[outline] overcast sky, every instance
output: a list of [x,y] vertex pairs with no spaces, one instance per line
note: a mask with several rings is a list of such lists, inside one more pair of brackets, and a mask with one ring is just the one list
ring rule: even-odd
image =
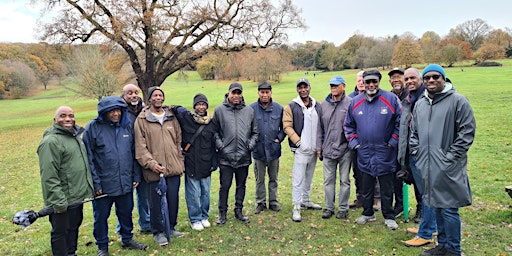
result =
[[[406,32],[411,32],[419,38],[425,31],[433,31],[442,36],[446,35],[450,29],[466,21],[481,18],[494,28],[512,28],[512,16],[510,12],[511,0],[488,0],[484,1],[458,0],[402,1],[395,0],[377,1],[312,0],[293,0],[294,4],[303,10],[302,16],[309,28],[305,31],[295,31],[289,35],[290,42],[320,41],[324,40],[339,45],[356,33],[376,37],[383,37],[402,34]],[[34,30],[39,13],[39,9],[28,4],[29,0],[0,0],[0,42],[22,42],[26,43],[38,41],[34,34]]]

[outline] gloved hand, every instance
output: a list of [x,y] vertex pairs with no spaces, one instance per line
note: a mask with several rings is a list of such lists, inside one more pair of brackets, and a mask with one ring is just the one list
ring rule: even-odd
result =
[[411,169],[403,168],[402,169],[396,172],[396,178],[402,181],[407,184],[411,185],[414,181],[413,175],[412,174],[410,170]]

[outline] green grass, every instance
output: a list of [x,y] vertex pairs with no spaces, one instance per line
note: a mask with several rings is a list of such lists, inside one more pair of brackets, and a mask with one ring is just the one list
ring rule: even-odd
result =
[[[120,240],[115,233],[115,213],[110,219],[110,252],[115,255],[160,255],[164,254],[203,255],[295,255],[299,254],[322,255],[418,255],[423,248],[406,248],[401,241],[412,238],[404,230],[416,224],[399,222],[399,230],[389,231],[383,223],[382,215],[377,212],[377,221],[366,225],[358,225],[353,222],[361,214],[361,210],[350,211],[349,219],[344,221],[333,218],[326,220],[321,219],[321,211],[303,211],[303,222],[297,223],[291,222],[291,170],[293,158],[286,143],[283,143],[283,154],[281,158],[279,178],[279,197],[283,210],[277,213],[266,211],[259,215],[254,215],[254,177],[251,166],[247,186],[247,191],[244,210],[251,220],[250,224],[244,225],[234,220],[232,211],[228,212],[228,224],[223,227],[213,227],[200,232],[192,231],[189,226],[182,184],[180,195],[180,208],[177,228],[187,234],[183,237],[172,240],[169,246],[163,248],[154,243],[151,235],[140,235],[135,224],[135,239],[150,245],[146,253],[120,250]],[[477,122],[477,132],[475,141],[469,153],[469,172],[474,201],[472,206],[460,209],[463,225],[463,251],[469,255],[507,255],[506,247],[512,247],[510,239],[512,231],[512,202],[504,190],[504,186],[512,184],[512,120],[509,116],[511,111],[512,91],[510,75],[512,71],[512,60],[503,60],[504,67],[473,68],[465,66],[462,72],[460,66],[445,69],[457,90],[466,96],[472,104]],[[51,125],[55,109],[61,105],[68,105],[74,108],[78,125],[85,126],[96,114],[96,100],[80,98],[58,86],[54,86],[50,89],[26,99],[0,101],[0,188],[0,255],[50,255],[50,225],[46,218],[41,218],[25,231],[10,223],[14,213],[26,209],[39,209],[43,206],[36,149],[45,128]],[[175,76],[170,77],[163,86],[167,104],[179,104],[191,109],[193,96],[200,91],[209,97],[211,114],[215,106],[221,103],[231,81],[201,81],[196,73],[191,72],[187,81],[177,80]],[[329,92],[328,79],[338,73],[347,79],[347,92],[352,92],[357,70],[346,70],[339,72],[319,72],[314,78],[311,71],[308,77],[312,84],[312,96],[321,102]],[[84,222],[80,231],[78,255],[95,255],[97,249],[92,235],[93,221],[91,205],[86,203]],[[293,72],[283,77],[281,83],[273,83],[273,99],[285,105],[296,96],[295,81],[305,74],[301,72]],[[322,166],[320,161],[314,175],[312,198],[315,202],[324,204]],[[214,222],[218,213],[217,207],[219,183],[218,171],[213,173],[212,182],[210,221]],[[244,87],[244,95],[247,105],[257,99],[257,83],[241,81]],[[390,89],[385,71],[381,87],[386,90]],[[230,207],[234,205],[234,186],[230,194]],[[416,207],[412,191],[410,197],[411,206]],[[134,219],[136,223],[137,213],[134,209]],[[355,197],[352,190],[351,201]]]

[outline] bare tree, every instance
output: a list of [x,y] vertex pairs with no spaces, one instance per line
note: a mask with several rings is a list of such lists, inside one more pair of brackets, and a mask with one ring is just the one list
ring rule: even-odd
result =
[[[50,9],[61,2],[64,7],[52,22],[45,25],[42,40],[51,40],[73,42],[87,42],[97,40],[106,40],[120,46],[128,55],[139,85],[145,93],[150,86],[161,85],[168,76],[190,64],[213,50],[238,51],[248,47],[267,47],[285,42],[287,38],[286,30],[306,27],[300,16],[302,11],[292,4],[292,0],[280,0],[279,5],[274,6],[271,0],[128,0],[121,1],[105,0],[88,1],[84,0],[45,0]],[[144,52],[139,56],[136,49],[140,49]]]
[[491,31],[492,27],[487,24],[487,22],[479,18],[478,19],[472,20],[467,21],[461,24],[457,25],[455,29],[451,29],[449,33],[449,37],[454,37],[462,41],[468,42],[471,46],[471,50],[475,51],[481,46],[487,36]]

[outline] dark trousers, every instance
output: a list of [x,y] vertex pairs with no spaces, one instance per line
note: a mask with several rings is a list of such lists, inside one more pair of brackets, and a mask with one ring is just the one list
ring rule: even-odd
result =
[[[165,231],[165,226],[162,214],[161,202],[161,198],[156,192],[156,188],[159,182],[149,182],[148,185],[149,193],[150,215],[151,229],[153,234],[164,233]],[[171,176],[165,178],[167,186],[166,196],[168,205],[169,221],[171,230],[175,230],[175,226],[177,225],[177,221],[179,201],[180,176]]]
[[228,166],[224,165],[220,165],[220,179],[219,202],[219,212],[227,212],[228,208],[228,200],[229,192],[232,182],[233,176],[235,176],[236,187],[235,196],[235,209],[242,209],[245,196],[246,188],[246,182],[248,175],[248,166],[238,167],[240,168],[235,168]]
[[363,194],[362,183],[362,179],[361,172],[359,168],[358,163],[357,151],[353,150],[352,152],[351,150],[352,156],[352,164],[353,176],[356,189],[356,197],[359,201],[360,197],[361,199]]
[[[409,209],[403,209],[403,184],[402,180],[398,179],[396,176],[396,171],[393,175],[394,196],[394,210],[395,214],[397,214],[403,211]],[[399,163],[397,161],[397,172],[401,168]]]
[[380,185],[380,189],[381,203],[382,213],[385,219],[393,219],[393,221],[395,217],[394,211],[392,205],[394,186],[393,185],[394,173],[391,173],[376,177],[370,175],[364,172],[361,172],[362,176],[364,202],[363,203],[363,215],[368,216],[372,216],[374,213],[373,207],[375,186],[377,179]]
[[52,254],[57,256],[61,256],[74,255],[77,249],[77,244],[79,229],[83,219],[83,205],[79,205],[68,208],[66,212],[62,213],[55,213],[50,215],[49,218],[52,227],[51,234],[51,242]]
[[123,243],[128,243],[133,237],[132,231],[133,229],[132,213],[134,206],[133,197],[133,193],[131,192],[124,195],[116,196],[111,196],[99,199],[93,201],[94,227],[93,233],[99,250],[108,250],[108,244],[109,240],[108,235],[108,219],[110,215],[113,204],[115,204],[115,210],[118,221],[119,228],[118,233],[121,238]]

